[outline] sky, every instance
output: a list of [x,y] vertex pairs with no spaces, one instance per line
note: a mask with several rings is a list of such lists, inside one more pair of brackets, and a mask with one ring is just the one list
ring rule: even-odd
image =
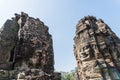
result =
[[76,68],[76,63],[73,50],[73,45],[74,43],[73,39],[75,35],[76,25],[80,19],[84,17],[84,16],[91,15],[95,16],[98,20],[98,18],[102,18],[105,23],[108,24],[111,29],[115,32],[118,37],[120,37],[120,0],[0,0],[0,24],[1,28],[2,26],[7,19],[11,19],[11,17],[14,17],[14,13],[16,13],[25,12],[29,14],[29,16],[36,18],[38,18],[42,21],[45,22],[43,23],[49,27],[49,33],[52,34],[54,51],[55,66],[55,70],[58,71],[69,71]]

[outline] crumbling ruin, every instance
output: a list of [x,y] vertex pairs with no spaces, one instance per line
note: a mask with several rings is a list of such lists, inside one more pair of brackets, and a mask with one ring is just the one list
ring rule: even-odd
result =
[[36,19],[32,17],[29,17],[27,13],[21,12],[21,14],[15,14],[15,17],[12,18],[12,20],[7,20],[3,26],[0,30],[0,80],[14,80],[12,79],[19,80],[60,80],[60,73],[55,73],[54,70],[54,56],[52,42],[52,37],[48,32],[48,27],[41,21],[38,18]]
[[91,16],[87,16],[80,20],[76,27],[76,36],[74,38],[74,54],[76,58],[78,68],[78,72],[80,80],[120,80],[120,40],[116,35],[110,28],[108,25],[103,22],[103,20],[99,19],[97,20],[95,17]]

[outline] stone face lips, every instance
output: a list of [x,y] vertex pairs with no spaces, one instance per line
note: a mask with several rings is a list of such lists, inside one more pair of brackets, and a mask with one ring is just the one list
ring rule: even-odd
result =
[[76,36],[74,38],[74,54],[76,58],[78,68],[78,72],[80,79],[81,80],[115,80],[120,79],[120,72],[119,74],[120,66],[120,40],[115,34],[108,26],[108,25],[103,22],[103,20],[99,19],[97,20],[95,17],[91,16],[87,16],[80,20],[78,24],[77,23],[76,32]]
[[12,20],[7,20],[0,32],[0,70],[1,72],[0,77],[3,76],[5,77],[5,75],[2,75],[2,72],[6,72],[7,75],[7,70],[10,70],[11,72],[10,77],[6,76],[7,78],[12,79],[14,78],[20,80],[18,79],[37,80],[56,80],[55,77],[55,76],[59,74],[60,75],[59,73],[54,73],[54,56],[52,42],[52,38],[50,34],[48,32],[48,27],[44,25],[45,24],[38,19],[37,19],[30,17],[26,13],[22,12],[21,14],[15,14],[15,17],[12,18]]

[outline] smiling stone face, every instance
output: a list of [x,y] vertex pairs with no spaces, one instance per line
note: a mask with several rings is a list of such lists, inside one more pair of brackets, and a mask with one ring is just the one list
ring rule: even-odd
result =
[[78,53],[81,61],[86,61],[91,59],[95,56],[92,55],[94,55],[92,51],[93,51],[91,47],[89,46],[91,45],[86,44],[88,45],[83,45],[85,46],[81,48]]
[[41,67],[41,63],[42,55],[42,51],[40,50],[36,50],[34,53],[32,59],[31,57],[32,64],[34,68]]

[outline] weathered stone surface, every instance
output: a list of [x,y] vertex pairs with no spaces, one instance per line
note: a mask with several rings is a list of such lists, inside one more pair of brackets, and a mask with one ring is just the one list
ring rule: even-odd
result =
[[[52,42],[52,37],[48,32],[48,28],[43,22],[38,19],[33,18],[28,16],[29,15],[21,11],[21,14],[15,14],[15,17],[12,18],[12,20],[7,20],[6,22],[3,26],[0,31],[0,77],[2,78],[5,76],[10,78],[9,79],[9,80],[14,78],[20,80],[57,80],[59,79],[55,79],[55,75],[58,75],[54,73],[54,56]],[[10,76],[7,76],[7,74],[6,70],[8,71],[9,75]],[[4,72],[6,75],[1,74]]]
[[12,58],[11,54],[13,49],[16,44],[17,38],[17,34],[19,26],[18,26],[17,22],[11,20],[7,20],[5,24],[3,26],[0,31],[0,69],[11,69],[12,68],[11,64],[12,65],[14,59],[10,60],[11,56]]
[[120,40],[115,34],[108,26],[108,25],[103,22],[103,20],[99,19],[97,20],[95,17],[91,16],[87,16],[80,20],[78,24],[77,23],[76,31],[76,35],[74,39],[74,55],[75,55],[78,67],[78,73],[80,77],[80,80],[120,80],[120,46]]

